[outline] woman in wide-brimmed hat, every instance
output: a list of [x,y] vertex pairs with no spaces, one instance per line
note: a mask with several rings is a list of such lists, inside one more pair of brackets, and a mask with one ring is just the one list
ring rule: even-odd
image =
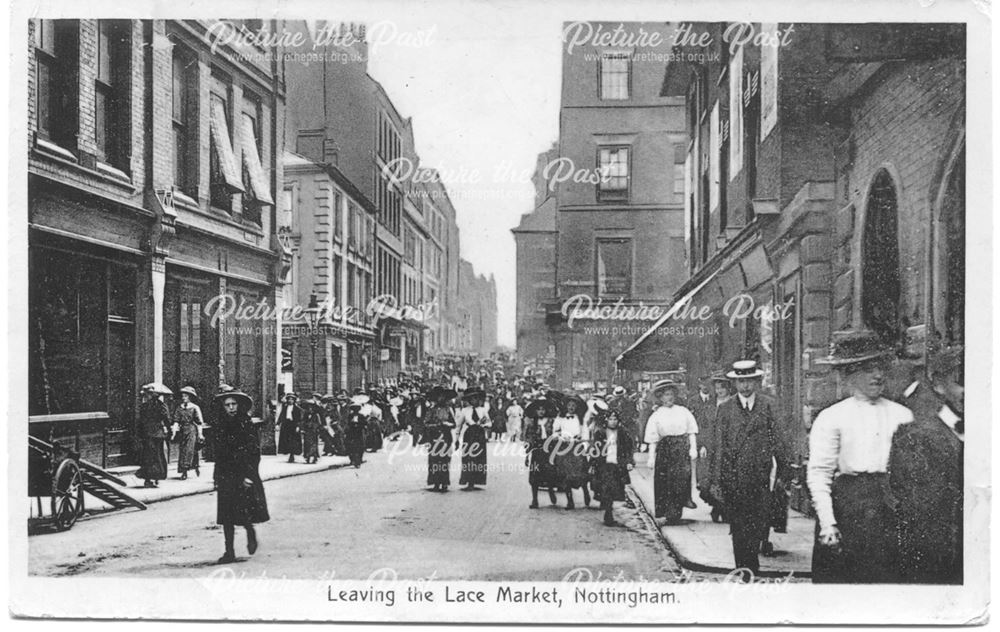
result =
[[158,487],[158,481],[167,478],[166,440],[168,435],[169,413],[166,405],[160,397],[165,394],[172,394],[170,390],[158,383],[151,383],[143,386],[140,392],[143,400],[139,410],[138,434],[140,442],[140,468],[135,475],[144,480],[144,487]]
[[653,447],[648,462],[654,471],[655,518],[661,519],[667,524],[679,524],[684,507],[695,508],[691,495],[692,459],[697,457],[696,436],[698,432],[697,422],[688,409],[675,403],[680,383],[668,378],[655,382],[652,388],[653,397],[659,399],[660,406],[651,414],[647,423],[645,441]]
[[319,442],[320,432],[323,427],[321,403],[322,395],[314,392],[311,397],[305,401],[299,427],[301,435],[303,456],[307,464],[318,462],[319,454]]
[[247,550],[252,556],[259,546],[253,524],[269,521],[269,514],[262,481],[259,474],[260,448],[258,435],[250,417],[253,402],[249,396],[238,390],[220,392],[215,398],[222,410],[213,429],[215,463],[214,476],[217,492],[217,523],[223,526],[225,541],[225,552],[218,563],[228,563],[236,560],[234,548],[235,525],[242,525],[247,534]]
[[624,487],[630,483],[630,472],[634,466],[634,444],[630,434],[619,427],[618,411],[605,409],[598,412],[590,451],[591,463],[594,472],[593,483],[595,495],[599,498],[605,526],[617,526],[613,516],[613,503],[618,500],[630,503]]
[[574,488],[582,488],[585,506],[590,506],[590,495],[587,485],[589,481],[586,442],[590,439],[582,420],[587,407],[583,399],[576,395],[571,395],[563,398],[561,415],[553,422],[553,443],[551,456],[554,460],[556,476],[566,494],[567,500],[566,510],[575,508],[573,493]]
[[301,454],[302,448],[299,426],[302,415],[302,410],[297,403],[298,398],[294,393],[290,392],[285,394],[282,405],[278,413],[279,427],[278,453],[288,455],[288,462],[294,462],[296,455]]
[[426,412],[424,432],[425,441],[428,445],[428,466],[427,485],[433,486],[431,491],[447,492],[450,481],[450,463],[452,456],[453,430],[457,426],[449,403],[458,395],[455,390],[442,387],[434,387],[428,394],[428,399],[432,407]]
[[461,444],[461,472],[459,484],[465,486],[464,490],[473,490],[478,485],[485,485],[487,476],[487,428],[490,424],[489,409],[486,404],[486,394],[482,389],[474,388],[464,392],[463,401],[467,404],[459,411],[457,421],[458,429],[457,433]]
[[188,477],[187,472],[193,469],[196,475],[200,476],[198,448],[199,443],[204,441],[203,429],[204,421],[201,409],[197,403],[198,395],[195,389],[190,386],[186,386],[179,390],[181,401],[176,408],[173,415],[173,421],[179,440],[178,472],[182,480]]
[[[558,478],[551,452],[552,442],[547,440],[552,434],[552,426],[560,411],[559,403],[556,398],[542,397],[528,403],[525,409],[524,440],[526,451],[526,462],[529,474],[528,478],[532,494],[532,500],[529,508],[538,508],[538,492],[540,488],[547,488],[550,501],[553,505],[557,503],[556,490],[561,487],[561,482]],[[557,393],[559,400],[563,397],[561,393]]]

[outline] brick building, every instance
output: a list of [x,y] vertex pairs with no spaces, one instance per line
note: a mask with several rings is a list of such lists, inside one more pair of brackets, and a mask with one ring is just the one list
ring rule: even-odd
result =
[[546,309],[556,295],[556,202],[554,190],[550,190],[549,182],[545,177],[547,166],[558,158],[558,145],[554,144],[550,149],[539,154],[532,179],[536,190],[534,210],[522,216],[518,226],[512,229],[516,250],[516,344],[518,364],[522,371],[527,369],[547,380],[554,369],[555,355],[555,340],[546,323]]
[[[962,346],[964,309],[964,234],[965,37],[963,25],[917,24],[755,24],[775,46],[728,46],[723,37],[728,24],[692,23],[693,32],[709,32],[714,45],[708,50],[677,47],[677,57],[718,60],[668,64],[663,93],[686,97],[691,140],[685,160],[687,261],[691,275],[673,298],[711,307],[720,332],[703,340],[661,335],[670,322],[662,319],[618,358],[620,367],[640,367],[644,359],[673,355],[695,376],[743,357],[755,357],[765,369],[764,388],[775,395],[799,460],[807,459],[807,432],[816,413],[846,394],[834,373],[814,360],[827,354],[831,341],[846,332],[871,328],[896,347],[901,358],[890,372],[887,393],[897,399],[929,354],[942,346]],[[776,320],[738,319],[732,324],[723,310],[727,301],[741,295],[775,309]]]
[[[307,43],[303,48],[285,51],[308,55],[323,51],[323,59],[306,63],[293,60],[286,65],[288,88],[287,138],[297,154],[314,163],[332,165],[375,207],[374,262],[371,297],[383,300],[392,310],[377,321],[370,375],[373,380],[395,380],[400,371],[423,371],[430,356],[458,352],[467,316],[460,301],[460,244],[455,211],[446,189],[434,169],[421,164],[413,135],[413,121],[399,112],[382,85],[367,73],[368,52],[364,25],[323,22],[291,22],[287,31],[301,33]],[[329,37],[329,33],[349,33],[351,37]],[[313,51],[313,39],[326,42]]]
[[[570,325],[562,306],[573,297],[585,296],[597,306],[631,306],[663,304],[684,280],[683,154],[687,144],[683,97],[661,94],[662,61],[669,53],[673,27],[666,23],[638,23],[612,24],[591,23],[584,27],[612,31],[619,26],[636,38],[643,32],[650,45],[626,49],[585,44],[571,45],[575,38],[566,31],[562,59],[562,90],[557,164],[549,173],[556,182],[557,277],[555,298],[547,306],[549,328],[555,340],[555,383],[562,388],[584,388],[595,381],[609,386],[615,375],[615,357],[633,341],[635,334],[610,331],[588,331],[589,324],[603,328],[609,322],[577,320]],[[625,332],[638,323],[623,321]]]
[[[190,384],[205,398],[214,394],[222,381],[240,387],[253,397],[257,417],[276,386],[279,335],[273,322],[231,313],[216,321],[210,308],[221,300],[272,308],[288,261],[275,233],[274,196],[282,177],[279,159],[284,101],[280,69],[252,47],[220,46],[212,53],[206,34],[216,21],[110,20],[31,20],[29,28],[28,190],[30,318],[30,433],[75,444],[84,458],[109,467],[135,462],[134,437],[138,385],[160,380],[175,390]],[[225,21],[235,29],[244,21]]]

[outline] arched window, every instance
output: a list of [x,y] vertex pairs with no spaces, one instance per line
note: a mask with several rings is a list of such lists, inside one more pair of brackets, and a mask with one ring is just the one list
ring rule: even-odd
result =
[[898,241],[898,206],[895,186],[889,173],[883,169],[876,174],[867,201],[862,246],[862,317],[864,325],[888,342],[895,343],[899,336],[900,275]]
[[936,262],[938,269],[935,275],[939,284],[937,299],[940,303],[940,318],[937,327],[946,346],[964,346],[965,282],[965,155],[963,148],[957,157],[948,179],[941,206],[937,244],[938,250]]

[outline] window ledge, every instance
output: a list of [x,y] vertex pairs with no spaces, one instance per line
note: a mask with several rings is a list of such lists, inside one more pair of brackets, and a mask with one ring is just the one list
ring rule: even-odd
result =
[[35,141],[34,151],[37,155],[66,167],[100,180],[103,182],[117,186],[133,195],[137,192],[128,174],[108,165],[98,162],[96,169],[89,168],[80,164],[76,156],[64,148],[37,137]]
[[175,187],[173,192],[175,204],[183,208],[190,210],[200,210],[198,202]]

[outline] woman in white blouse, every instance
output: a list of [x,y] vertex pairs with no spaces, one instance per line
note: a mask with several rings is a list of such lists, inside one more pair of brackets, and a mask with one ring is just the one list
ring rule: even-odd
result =
[[645,442],[651,446],[648,464],[654,469],[655,517],[667,524],[679,524],[684,507],[695,508],[691,495],[691,460],[697,457],[697,439],[698,427],[695,418],[687,408],[675,404],[678,384],[666,378],[655,383],[652,390],[653,397],[658,400],[659,406],[650,416],[646,425]]

